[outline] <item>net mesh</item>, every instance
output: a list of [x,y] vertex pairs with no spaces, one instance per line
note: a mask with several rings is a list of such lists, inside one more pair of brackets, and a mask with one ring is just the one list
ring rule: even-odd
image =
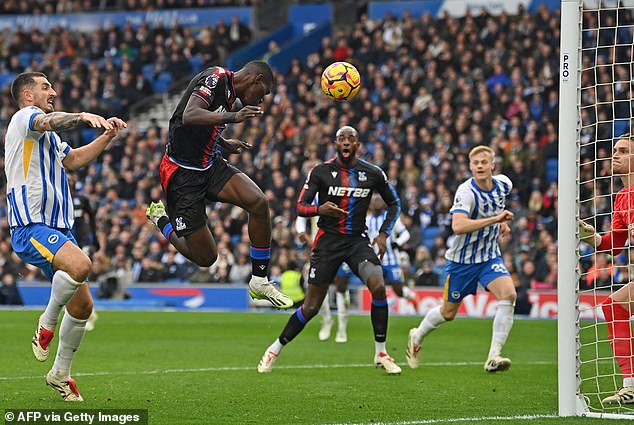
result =
[[[603,235],[610,230],[615,196],[623,186],[621,179],[613,171],[611,157],[614,141],[621,135],[630,131],[632,116],[632,88],[634,72],[633,42],[634,12],[633,5],[615,1],[585,1],[582,14],[580,100],[579,106],[580,122],[579,216]],[[612,352],[602,310],[599,305],[612,293],[630,282],[630,274],[634,275],[630,264],[634,265],[634,250],[628,247],[617,255],[613,252],[595,251],[581,242],[579,249],[579,276],[578,287],[579,299],[578,372],[580,392],[584,395],[590,411],[598,412],[634,414],[634,405],[603,404],[601,400],[614,393],[623,384],[621,372]]]

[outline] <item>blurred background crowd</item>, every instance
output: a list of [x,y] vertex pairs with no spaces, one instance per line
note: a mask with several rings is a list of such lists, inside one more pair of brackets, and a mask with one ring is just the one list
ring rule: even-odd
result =
[[[253,150],[228,159],[247,174],[268,194],[273,220],[272,278],[307,261],[308,248],[300,243],[294,229],[296,198],[310,168],[334,155],[333,138],[338,127],[349,123],[358,129],[363,146],[362,157],[384,169],[402,199],[401,219],[412,236],[402,249],[403,269],[409,284],[436,285],[443,283],[444,254],[452,238],[450,211],[456,187],[470,176],[467,153],[478,144],[490,145],[498,154],[497,171],[508,175],[515,185],[507,207],[515,213],[511,238],[502,242],[503,257],[522,297],[528,288],[555,289],[557,272],[556,240],[558,119],[559,15],[544,7],[533,13],[523,10],[516,16],[482,14],[460,18],[404,15],[402,19],[369,20],[362,10],[355,26],[323,39],[321,49],[303,62],[295,61],[287,74],[276,74],[276,89],[264,102],[265,117],[228,127],[223,136],[240,138],[254,145]],[[0,74],[36,69],[46,73],[57,91],[56,110],[93,112],[107,116],[126,116],[130,105],[152,94],[157,75],[170,74],[170,82],[189,77],[202,66],[221,65],[226,54],[250,41],[249,30],[219,23],[194,32],[187,28],[111,28],[84,35],[70,31],[0,33]],[[166,138],[164,126],[154,121],[144,129],[129,121],[130,129],[93,165],[75,175],[76,194],[84,196],[96,211],[96,239],[91,241],[96,278],[114,273],[131,282],[188,282],[244,283],[250,276],[249,244],[246,229],[247,215],[240,208],[219,204],[208,206],[209,225],[218,243],[219,259],[211,268],[197,268],[180,256],[144,217],[148,202],[162,198],[158,172]],[[343,59],[356,65],[362,76],[362,89],[353,101],[336,104],[320,93],[319,82],[323,67]],[[1,281],[42,277],[11,254],[4,196],[0,201]],[[4,131],[15,109],[6,84],[0,92],[0,131]],[[75,146],[85,143],[90,135],[77,130],[61,136]],[[151,2],[130,0],[119,4],[171,4],[170,0]],[[604,272],[596,272],[586,284],[595,285]],[[44,4],[60,7],[62,1]],[[96,3],[83,1],[88,9]],[[191,1],[191,5],[211,2]],[[0,168],[3,161],[0,144]]]
[[60,13],[71,13],[105,11],[135,11],[142,10],[147,11],[165,9],[190,8],[224,6],[248,6],[257,4],[259,0],[33,0],[29,1],[11,0],[4,0],[0,5],[0,14],[25,14],[34,15]]

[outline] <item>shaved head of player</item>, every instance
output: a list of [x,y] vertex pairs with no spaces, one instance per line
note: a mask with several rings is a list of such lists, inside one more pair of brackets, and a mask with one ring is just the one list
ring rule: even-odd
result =
[[234,86],[237,98],[245,105],[257,106],[263,102],[265,96],[271,93],[271,89],[273,84],[273,75],[270,67],[263,62],[257,61],[253,61],[248,63],[234,74]]

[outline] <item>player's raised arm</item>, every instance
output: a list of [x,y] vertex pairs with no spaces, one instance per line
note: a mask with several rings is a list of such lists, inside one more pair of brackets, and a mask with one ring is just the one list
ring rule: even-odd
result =
[[122,129],[127,128],[127,124],[122,120],[115,117],[111,117],[107,121],[111,128],[107,130],[90,143],[76,149],[70,149],[66,154],[62,162],[65,168],[72,171],[83,167],[91,163],[103,152],[110,142],[113,139],[119,134]]
[[31,129],[38,131],[57,131],[69,129],[77,127],[81,125],[87,125],[93,128],[102,128],[106,130],[112,130],[113,126],[110,122],[101,116],[84,112],[78,113],[52,112],[47,114],[36,114],[31,121]]
[[214,112],[207,109],[208,105],[206,101],[193,92],[189,99],[183,114],[183,125],[214,125],[232,123],[238,123],[254,117],[262,115],[263,111],[261,107],[257,106],[248,105],[236,112]]

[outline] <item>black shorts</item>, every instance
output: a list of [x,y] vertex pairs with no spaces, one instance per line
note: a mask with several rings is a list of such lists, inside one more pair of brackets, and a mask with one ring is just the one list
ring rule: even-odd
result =
[[353,273],[358,276],[360,264],[367,261],[380,266],[381,263],[371,246],[369,239],[367,237],[326,233],[320,230],[315,239],[311,254],[308,284],[327,285],[332,283],[339,268],[342,262],[347,263]]
[[200,171],[187,169],[180,167],[173,172],[165,188],[167,204],[167,212],[174,230],[179,237],[184,237],[194,232],[207,224],[206,201],[218,201],[217,196],[230,178],[241,171],[235,167],[227,163],[224,158],[218,157],[208,170]]

